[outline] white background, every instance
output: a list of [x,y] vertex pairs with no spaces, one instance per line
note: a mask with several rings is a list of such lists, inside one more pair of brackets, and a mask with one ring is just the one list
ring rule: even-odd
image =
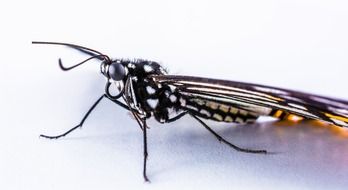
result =
[[142,133],[126,111],[105,100],[100,104],[87,121],[83,129],[75,132],[63,139],[52,141],[38,138],[39,133],[52,134],[60,133],[78,123],[86,111],[103,92],[105,81],[99,73],[99,63],[94,62],[69,72],[62,72],[57,65],[57,60],[60,56],[66,64],[73,64],[87,57],[75,51],[60,47],[36,45],[29,44],[33,40],[42,40],[75,43],[99,50],[113,57],[144,58],[159,61],[173,74],[183,74],[250,82],[282,87],[348,99],[347,77],[348,65],[348,2],[343,0],[324,1],[312,0],[284,1],[258,0],[234,1],[109,1],[22,1],[1,2],[0,11],[1,30],[0,41],[1,54],[0,73],[0,189],[217,189],[346,189],[348,185],[348,133],[337,128],[304,124],[262,122],[248,126],[233,126],[229,124],[208,123],[219,133],[236,144],[247,148],[264,148],[275,153],[270,155],[254,155],[239,153],[220,143],[195,121],[186,117],[176,123],[165,125],[150,121],[148,175],[153,183],[145,184],[141,175],[142,165]]

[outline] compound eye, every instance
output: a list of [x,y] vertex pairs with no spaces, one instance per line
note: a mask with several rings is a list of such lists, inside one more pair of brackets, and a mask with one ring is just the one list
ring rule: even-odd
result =
[[115,81],[119,81],[124,79],[125,75],[125,69],[123,65],[121,63],[113,62],[109,67],[108,73],[112,80],[113,79]]

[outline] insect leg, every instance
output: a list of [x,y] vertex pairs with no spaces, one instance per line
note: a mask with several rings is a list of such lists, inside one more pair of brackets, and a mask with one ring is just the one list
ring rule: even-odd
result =
[[78,125],[72,128],[64,133],[60,135],[54,136],[49,136],[41,134],[40,137],[42,137],[52,139],[57,139],[61,137],[63,137],[80,127],[82,127],[83,124],[89,115],[94,109],[101,100],[105,97],[107,96],[105,94],[101,96],[92,106],[85,115],[81,121]]
[[117,100],[112,99],[108,97],[105,95],[103,95],[113,102],[125,109],[129,111],[130,111],[130,108],[125,104]]
[[268,152],[265,150],[256,150],[241,148],[229,142],[222,137],[213,130],[205,123],[199,118],[193,114],[189,112],[188,112],[190,115],[191,116],[195,119],[201,124],[210,132],[221,142],[222,142],[228,145],[234,149],[241,152],[250,153],[260,153],[265,154]]
[[145,118],[141,118],[141,116],[140,116],[132,110],[130,110],[136,120],[143,132],[143,148],[144,152],[143,163],[143,175],[145,182],[150,182],[147,176],[146,167],[147,169],[147,159],[148,155],[147,146],[147,129],[148,127],[146,123],[146,119]]
[[[54,136],[49,136],[41,134],[40,137],[42,137],[50,139],[57,139],[65,136],[83,125],[85,121],[88,117],[89,115],[103,98],[108,97],[104,94],[95,102],[85,115],[81,121],[78,125],[72,128],[64,133],[60,135]],[[117,100],[110,100],[117,104],[126,109],[129,110],[129,108],[121,102]]]
[[146,173],[147,159],[148,155],[147,148],[147,127],[146,120],[144,120],[143,123],[144,127],[143,128],[143,138],[144,152],[143,167],[143,176],[145,181],[148,182],[149,182],[149,180]]
[[168,121],[165,121],[168,123],[173,122],[179,119],[187,114],[187,111],[186,111],[184,112],[183,112],[172,118],[168,119]]

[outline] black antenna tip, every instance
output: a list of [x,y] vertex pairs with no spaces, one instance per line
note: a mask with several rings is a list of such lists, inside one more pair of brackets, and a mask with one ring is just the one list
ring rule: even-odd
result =
[[60,66],[61,70],[66,71],[70,70],[69,69],[63,66],[61,58],[60,57],[58,61],[59,65],[59,68]]
[[42,42],[37,41],[33,41],[30,43],[35,44],[42,44]]

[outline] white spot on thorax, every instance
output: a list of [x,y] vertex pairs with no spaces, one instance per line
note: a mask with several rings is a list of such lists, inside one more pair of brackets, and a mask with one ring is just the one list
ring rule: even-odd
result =
[[175,103],[177,101],[177,97],[174,95],[170,95],[169,98],[172,103]]
[[146,89],[147,93],[150,94],[150,95],[155,93],[156,91],[153,87],[149,86],[147,86]]
[[154,69],[154,68],[148,65],[144,65],[144,67],[143,68],[146,73],[152,72]]
[[168,85],[171,91],[171,92],[175,92],[176,87],[172,85]]
[[169,108],[167,108],[167,110],[168,114],[171,114],[175,112],[175,110],[171,107]]
[[130,63],[126,66],[129,68],[135,69],[137,67],[132,63]]
[[157,99],[148,99],[147,102],[149,106],[153,109],[155,109],[157,106],[159,102],[159,100]]
[[170,96],[170,92],[167,90],[164,92],[167,98]]

